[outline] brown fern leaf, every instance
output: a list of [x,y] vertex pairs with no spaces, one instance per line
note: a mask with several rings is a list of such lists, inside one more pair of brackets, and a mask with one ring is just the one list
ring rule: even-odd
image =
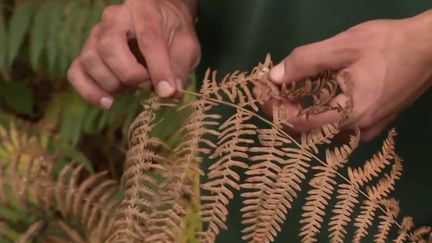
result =
[[301,140],[301,145],[304,149],[311,150],[316,153],[319,153],[317,145],[328,144],[332,143],[332,139],[340,132],[339,126],[340,128],[339,122],[334,122],[336,123],[331,123],[323,125],[321,128],[317,128],[307,132],[302,133],[301,135],[300,142]]
[[334,215],[332,217],[329,224],[329,235],[331,242],[335,242],[340,243],[344,242],[346,231],[345,227],[351,222],[353,209],[359,202],[358,198],[359,194],[359,188],[373,179],[373,178],[378,177],[380,172],[384,169],[386,165],[389,165],[394,156],[394,138],[396,134],[394,130],[389,132],[388,136],[384,142],[381,151],[376,154],[360,168],[353,169],[349,166],[348,169],[349,183],[343,183],[339,185],[338,193],[337,197],[338,201],[333,210]]
[[25,233],[21,235],[17,243],[22,243],[33,242],[34,238],[38,235],[44,226],[45,224],[45,222],[41,221],[37,221],[30,226]]
[[395,240],[391,241],[395,243],[400,243],[405,242],[407,237],[408,237],[408,231],[409,231],[414,227],[414,223],[412,217],[404,217],[402,220],[401,226],[399,230],[398,235]]
[[116,207],[116,202],[113,198],[117,192],[117,182],[106,178],[106,172],[101,172],[87,177],[81,181],[80,179],[83,174],[83,166],[72,163],[62,169],[57,180],[54,190],[55,192],[56,206],[61,213],[63,218],[67,219],[72,217],[78,219],[81,224],[85,227],[90,238],[95,242],[103,242],[108,236],[111,224],[111,217],[110,212]]
[[254,111],[258,111],[258,107],[256,104],[257,102],[250,89],[249,85],[250,77],[244,72],[236,71],[225,76],[220,83],[217,80],[217,71],[213,71],[207,70],[205,76],[202,87],[200,92],[202,101],[206,98],[211,98],[215,97],[217,100],[222,101],[224,100],[224,95],[234,104],[238,104],[242,106],[248,105],[253,108]]
[[[295,82],[288,85],[284,84],[281,89],[281,96],[286,98],[292,101],[298,101],[303,107],[299,115],[305,115],[306,117],[324,112],[329,110],[338,109],[338,107],[334,107],[330,106],[330,102],[336,95],[339,87],[337,81],[336,81],[334,72],[328,71],[306,80],[299,82]],[[303,104],[302,99],[308,97],[312,97],[312,104]]]
[[173,199],[172,195],[168,193],[161,193],[159,204],[156,206],[157,210],[154,210],[152,215],[151,213],[150,218],[146,231],[148,236],[145,238],[145,242],[151,243],[166,242],[178,242],[178,238],[184,227],[183,222],[183,216],[185,213],[182,205],[176,202],[175,198]]
[[305,204],[303,207],[304,212],[300,221],[303,225],[301,229],[300,235],[302,238],[302,242],[315,242],[317,241],[315,237],[317,233],[319,233],[326,212],[325,211],[332,194],[333,194],[337,170],[344,166],[353,150],[357,148],[359,142],[360,134],[358,129],[355,130],[355,135],[351,135],[349,143],[336,148],[332,150],[328,149],[326,151],[326,165],[314,166],[313,169],[318,171],[311,180],[309,184],[313,188],[308,193]]
[[160,108],[159,98],[153,97],[144,103],[144,110],[137,118],[130,127],[129,134],[130,147],[128,151],[125,166],[125,171],[122,177],[122,183],[125,190],[125,196],[117,208],[118,214],[114,221],[113,230],[109,238],[109,242],[140,242],[147,237],[146,232],[151,214],[154,214],[157,209],[155,201],[158,201],[159,185],[155,177],[149,173],[155,171],[164,171],[164,166],[165,158],[153,152],[167,146],[157,138],[151,137],[149,133],[155,125],[155,111]]
[[184,185],[185,187],[179,189],[184,190],[179,194],[192,194],[193,189],[191,187],[194,182],[186,180],[193,179],[187,175],[193,170],[196,174],[203,175],[200,165],[202,161],[202,155],[211,153],[211,150],[217,147],[209,138],[209,136],[219,136],[219,132],[212,127],[218,127],[221,116],[216,114],[211,114],[211,110],[214,105],[213,103],[202,100],[196,100],[191,106],[194,111],[180,131],[185,133],[181,143],[177,147],[175,150],[175,154],[176,160],[173,164],[172,168],[167,172],[171,173],[166,177],[171,179],[170,184],[174,186],[179,185]]
[[380,215],[379,218],[381,220],[378,226],[378,232],[375,236],[375,242],[378,243],[386,243],[387,241],[388,235],[391,228],[400,211],[399,204],[395,199],[389,199],[387,200],[383,200],[380,204],[384,205],[386,209],[385,215]]
[[338,193],[337,197],[338,201],[333,210],[334,215],[331,219],[329,225],[329,236],[332,243],[343,243],[345,236],[347,232],[346,227],[351,220],[351,216],[353,212],[353,208],[359,203],[358,198],[359,194],[355,182],[351,181],[351,183],[346,184],[342,184],[339,186]]
[[248,123],[252,115],[241,109],[237,109],[237,112],[222,124],[219,128],[220,133],[218,141],[218,145],[214,152],[209,157],[217,161],[209,168],[208,177],[209,181],[202,185],[202,189],[209,194],[201,196],[202,204],[202,219],[207,225],[204,231],[199,234],[203,242],[214,242],[221,228],[226,229],[225,223],[228,213],[227,206],[233,197],[232,190],[240,190],[239,180],[241,176],[235,171],[238,169],[245,169],[249,166],[241,160],[248,159],[248,146],[255,142],[249,137],[256,134],[256,126]]
[[372,224],[375,214],[376,209],[379,207],[379,201],[385,198],[394,188],[395,183],[400,177],[403,168],[401,159],[396,156],[395,158],[395,162],[392,167],[390,174],[385,175],[385,177],[380,180],[376,186],[368,187],[367,190],[368,199],[366,199],[361,207],[361,211],[359,216],[355,218],[355,222],[354,224],[357,228],[354,234],[353,242],[357,243],[361,241],[367,234],[367,230]]
[[394,139],[397,134],[395,130],[393,129],[389,131],[389,132],[387,137],[384,142],[380,152],[374,154],[370,160],[366,161],[362,168],[353,169],[348,167],[348,176],[354,180],[361,186],[372,180],[373,177],[378,177],[380,172],[387,166],[389,165],[394,158],[395,154],[395,143]]
[[[430,238],[430,236],[432,233],[432,227],[427,226],[423,226],[413,231],[413,232],[409,234],[409,239],[411,243],[428,243]],[[425,240],[425,236],[428,239],[428,240]]]
[[280,230],[282,225],[286,218],[288,211],[292,207],[292,203],[297,196],[297,192],[300,191],[300,185],[309,166],[310,157],[301,150],[287,147],[292,142],[280,134],[280,130],[274,128],[269,129],[258,129],[259,135],[260,147],[252,147],[250,151],[254,154],[250,159],[256,164],[250,166],[246,174],[248,177],[242,187],[253,191],[242,193],[245,205],[241,210],[243,213],[243,224],[250,225],[243,230],[243,239],[252,242],[272,242]]
[[72,242],[81,243],[85,243],[85,241],[79,232],[75,229],[62,220],[58,219],[54,221],[56,225],[60,226],[59,227]]

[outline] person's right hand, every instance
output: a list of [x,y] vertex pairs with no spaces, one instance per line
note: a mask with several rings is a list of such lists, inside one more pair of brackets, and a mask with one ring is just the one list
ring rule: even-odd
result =
[[[194,11],[182,0],[126,0],[124,4],[109,6],[104,10],[101,22],[94,26],[80,54],[73,62],[68,71],[68,79],[84,99],[94,105],[104,109],[109,109],[114,101],[112,93],[126,87],[132,87],[147,90],[154,88],[160,97],[169,97],[175,95],[177,90],[187,81],[190,71],[199,63],[200,55],[200,46],[194,28]],[[128,43],[131,39],[136,39],[139,49],[145,60],[143,65],[132,52]]]

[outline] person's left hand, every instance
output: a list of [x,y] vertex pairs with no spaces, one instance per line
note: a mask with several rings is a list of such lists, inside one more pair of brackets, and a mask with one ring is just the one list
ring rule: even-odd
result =
[[[273,68],[270,73],[270,78],[274,83],[295,82],[318,74],[326,70],[338,71],[337,80],[343,90],[349,88],[352,95],[354,108],[352,118],[362,131],[362,141],[368,141],[375,137],[403,110],[412,103],[432,85],[432,15],[430,11],[421,15],[411,18],[399,20],[379,20],[367,22],[354,27],[332,38],[316,43],[297,48],[278,65]],[[338,121],[339,115],[336,111],[330,111],[317,115],[311,116],[307,119],[303,116],[297,116],[298,112],[297,106],[289,102],[280,103],[292,117],[290,121],[294,126],[294,132],[303,132],[320,126],[326,123]],[[332,105],[344,105],[348,97],[341,93],[331,101]],[[263,108],[268,111],[272,110],[269,104],[276,104],[271,101]]]

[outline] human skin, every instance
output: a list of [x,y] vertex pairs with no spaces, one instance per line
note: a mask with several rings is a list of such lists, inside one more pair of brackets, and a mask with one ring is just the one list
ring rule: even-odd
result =
[[[400,113],[431,87],[432,83],[432,11],[428,11],[415,17],[398,20],[375,20],[360,24],[327,40],[299,47],[295,49],[279,64],[270,71],[270,78],[275,84],[289,83],[301,80],[327,70],[337,71],[337,80],[342,89],[351,93],[354,107],[352,117],[352,122],[358,125],[361,130],[361,140],[366,141],[372,140]],[[264,105],[264,108],[269,114],[273,105],[281,105],[292,118],[290,122],[294,125],[293,132],[300,132],[307,131],[327,123],[338,121],[339,115],[335,110],[308,117],[298,115],[298,105],[288,101],[281,102],[273,100]],[[331,101],[331,105],[345,105],[348,98],[345,94],[340,94]]]
[[[315,75],[323,71],[330,69],[338,72],[337,79],[343,88],[350,88],[354,103],[353,121],[362,129],[362,140],[368,141],[376,136],[403,110],[412,103],[432,85],[432,10],[414,17],[400,20],[376,20],[363,23],[324,41],[303,46],[297,48],[278,65],[271,70],[270,78],[277,84],[293,82]],[[157,94],[165,98],[180,94],[176,91],[186,82],[189,72],[199,63],[200,49],[194,28],[194,17],[196,13],[197,0],[126,0],[124,4],[109,7],[105,10],[101,22],[94,27],[79,57],[75,59],[68,72],[68,79],[85,100],[103,109],[109,109],[114,102],[112,94],[125,87],[140,88],[149,91],[153,86]],[[283,105],[292,116],[295,132],[303,132],[337,120],[339,115],[333,111],[307,118],[297,116],[297,105],[292,103],[271,101],[264,106],[264,110],[272,111],[271,105]],[[130,50],[127,41],[135,37],[146,62],[146,67],[140,64]],[[348,97],[340,95],[330,103],[344,105]]]
[[[201,53],[199,44],[194,27],[197,4],[197,0],[126,0],[123,4],[109,6],[104,10],[101,21],[94,26],[80,54],[73,62],[68,71],[68,80],[85,100],[98,107],[104,109],[110,109],[114,102],[113,93],[126,88],[149,90],[153,88],[160,97],[168,97],[179,95],[178,91],[188,79],[189,72],[198,65]],[[145,61],[145,65],[139,62],[136,56],[132,52],[128,43],[132,39],[136,39],[139,49]]]

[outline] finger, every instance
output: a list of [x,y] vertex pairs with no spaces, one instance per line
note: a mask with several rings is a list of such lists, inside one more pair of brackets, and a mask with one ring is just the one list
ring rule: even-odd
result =
[[148,80],[143,82],[138,86],[141,90],[146,91],[151,91],[153,87],[152,82]]
[[369,142],[371,141],[379,135],[381,134],[381,133],[387,126],[390,122],[392,120],[388,119],[386,119],[381,121],[369,128],[361,131],[361,141],[364,142]]
[[[173,42],[170,48],[170,53],[173,70],[175,74],[178,78],[176,84],[177,85],[176,90],[182,90],[189,78],[190,73],[193,68],[195,68],[200,59],[200,50],[199,46],[198,41],[195,37],[188,34],[184,34],[176,37]],[[175,97],[180,99],[181,93],[176,91]]]
[[[297,115],[293,116],[289,122],[293,125],[292,129],[298,132],[306,132],[316,128],[318,128],[326,124],[331,123],[338,122],[342,118],[342,114],[338,111],[333,109],[333,110],[326,111],[318,114],[308,116],[304,115]],[[329,104],[330,107],[341,107],[343,108],[347,106],[347,102],[351,99],[344,94],[340,94],[334,98]],[[299,114],[299,110],[297,106],[287,103],[283,105],[290,104],[286,108],[290,114],[295,114],[293,113]]]
[[343,48],[344,44],[344,41],[342,37],[338,36],[319,42],[303,46],[297,48],[279,64],[272,68],[270,72],[270,79],[274,82],[280,84],[284,82],[290,82],[299,81],[318,74],[327,70],[340,70],[352,63],[355,57],[354,52],[349,48]]
[[100,28],[97,24],[92,30],[88,39],[85,44],[81,53],[79,57],[81,65],[84,70],[92,79],[96,81],[101,88],[108,92],[112,92],[118,90],[121,86],[120,82],[117,78],[111,71],[103,62],[100,57],[96,47],[97,41],[97,37],[99,33]]
[[[162,17],[159,13],[160,11],[154,1],[127,1],[126,3],[131,11],[132,17],[134,20],[137,39],[139,47],[146,60],[148,70],[157,94],[162,97],[169,97],[175,94],[176,88],[176,77],[173,71],[168,50],[168,44],[163,32],[163,25]],[[139,12],[132,10],[139,9]]]
[[[341,117],[341,113],[336,110],[331,110],[320,113],[315,115],[311,115],[307,117],[306,115],[299,115],[300,111],[298,104],[292,102],[287,100],[279,101],[273,101],[264,103],[263,110],[268,114],[272,114],[273,108],[272,106],[277,105],[283,110],[286,121],[293,126],[289,129],[297,133],[306,132],[311,130],[322,126],[326,124],[335,122],[339,121]],[[345,107],[349,99],[345,94],[340,94],[331,101],[329,105],[332,107]]]
[[83,70],[80,63],[79,64],[79,60],[75,60],[72,64],[68,71],[68,80],[72,85],[84,99],[95,106],[99,107],[103,109],[109,109],[113,106],[114,101],[113,97],[98,86]]
[[[102,60],[106,65],[123,84],[130,86],[137,86],[150,78],[145,67],[138,62],[137,57],[134,56],[128,45],[128,36],[130,31],[133,27],[132,20],[130,15],[126,8],[111,7],[104,10],[102,25],[99,37],[96,44],[98,52]],[[122,16],[122,18],[118,18],[118,16]]]

